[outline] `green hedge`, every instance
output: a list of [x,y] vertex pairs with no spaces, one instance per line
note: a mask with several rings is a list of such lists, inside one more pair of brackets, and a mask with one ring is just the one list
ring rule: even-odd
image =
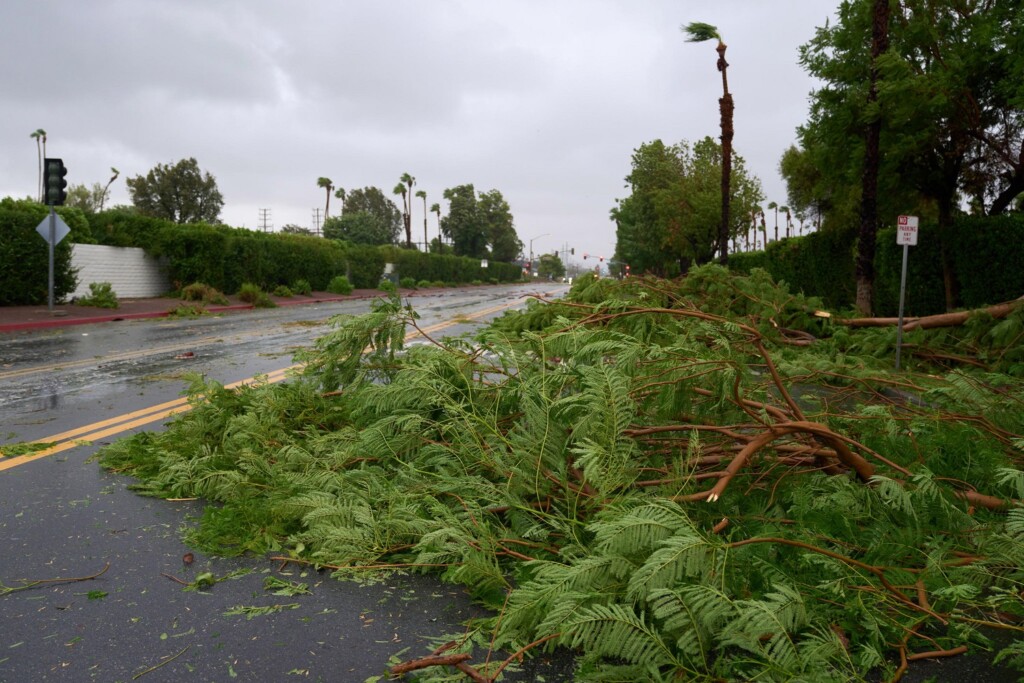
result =
[[520,280],[522,276],[521,268],[515,264],[490,261],[487,268],[482,268],[480,259],[443,254],[428,254],[418,251],[389,246],[378,247],[388,262],[395,264],[400,278],[412,278],[418,281],[441,281],[449,283],[465,283],[494,280],[501,282],[514,282]]
[[765,251],[729,254],[729,268],[739,272],[748,273],[754,268],[762,268],[768,271],[776,281],[786,281],[792,291],[820,297],[829,308],[839,309],[851,306],[855,300],[855,284],[853,234],[849,231],[814,232],[803,237],[789,238],[769,243]]
[[[49,214],[48,208],[33,200],[0,199],[0,291],[0,306],[45,304],[48,300],[48,243],[36,232],[36,228]],[[54,299],[60,303],[76,288],[77,280],[72,268],[71,257],[73,241],[92,242],[89,226],[81,210],[59,206],[57,213],[71,230],[71,234],[59,243],[54,250]]]
[[[58,211],[72,229],[72,235],[57,247],[57,299],[75,290],[76,283],[71,268],[71,243],[97,243],[112,246],[144,248],[150,255],[167,259],[169,276],[176,291],[198,281],[224,292],[238,292],[243,282],[251,282],[268,292],[304,279],[315,291],[325,291],[333,278],[344,274],[356,289],[377,289],[386,263],[395,263],[399,277],[431,282],[518,281],[521,275],[518,265],[491,262],[485,270],[478,259],[431,254],[389,246],[356,245],[308,236],[258,232],[221,225],[196,224],[182,225],[137,214],[131,207],[118,207],[87,217],[76,209],[61,207]],[[47,213],[47,208],[29,200],[5,199],[0,207],[0,258],[6,266],[0,274],[0,305],[31,304],[46,302],[46,244],[33,230]]]
[[140,215],[133,207],[118,206],[99,213],[88,215],[88,219],[92,234],[97,243],[108,246],[125,247],[145,247],[150,244],[159,230],[164,227],[175,224],[167,220]]
[[[961,216],[946,235],[941,235],[937,225],[922,223],[919,229],[918,245],[909,248],[905,315],[915,316],[935,314],[946,311],[945,285],[943,279],[943,243],[952,267],[954,304],[958,308],[973,308],[1018,298],[1024,293],[1024,214],[1012,213],[993,217]],[[855,299],[855,232],[825,232],[769,243],[767,251],[730,254],[730,269],[747,273],[754,267],[764,268],[777,280],[785,280],[793,291],[821,297],[830,308],[839,309],[851,307]],[[896,244],[896,229],[892,227],[878,231],[876,248],[874,306],[875,315],[892,316],[898,313],[903,247]]]

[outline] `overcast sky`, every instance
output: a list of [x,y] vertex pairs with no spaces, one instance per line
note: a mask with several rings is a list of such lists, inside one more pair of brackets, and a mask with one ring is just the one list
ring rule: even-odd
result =
[[[2,0],[0,28],[0,196],[35,196],[38,172],[36,143],[28,136],[39,127],[48,133],[47,156],[63,158],[72,184],[106,183],[112,166],[122,171],[109,204],[130,203],[125,179],[190,156],[215,177],[226,202],[221,219],[233,226],[260,227],[260,209],[268,209],[275,230],[288,223],[311,227],[315,207],[324,208],[325,193],[315,183],[323,175],[347,190],[374,185],[389,194],[403,172],[413,174],[429,203],[442,202],[443,189],[470,182],[479,191],[498,189],[510,204],[520,239],[539,253],[567,245],[582,253],[612,256],[616,237],[608,211],[624,196],[632,149],[658,137],[668,143],[719,135],[718,102],[721,91],[714,43],[687,44],[679,26],[694,20],[716,24],[728,45],[729,83],[736,103],[734,148],[761,181],[769,201],[786,202],[777,162],[807,115],[807,96],[815,85],[797,63],[797,51],[834,12],[838,0],[363,0]],[[417,198],[413,213],[414,235],[422,239],[423,203]]]

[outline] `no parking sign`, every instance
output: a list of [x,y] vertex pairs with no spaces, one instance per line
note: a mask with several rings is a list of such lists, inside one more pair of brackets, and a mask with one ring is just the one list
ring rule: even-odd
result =
[[917,216],[903,215],[898,216],[897,233],[897,245],[917,246],[918,226],[919,220]]

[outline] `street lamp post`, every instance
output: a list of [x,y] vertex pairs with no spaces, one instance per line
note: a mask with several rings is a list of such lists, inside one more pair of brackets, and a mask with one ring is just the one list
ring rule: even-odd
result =
[[532,247],[533,241],[542,237],[550,235],[549,233],[545,233],[529,239],[529,256],[530,270],[532,274],[534,266],[533,261],[533,249]]

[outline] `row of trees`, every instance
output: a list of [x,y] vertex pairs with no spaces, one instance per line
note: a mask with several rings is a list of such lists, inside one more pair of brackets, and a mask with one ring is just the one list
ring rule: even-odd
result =
[[[346,192],[345,188],[337,188],[329,178],[320,177],[316,184],[326,192],[323,229],[324,237],[360,244],[380,245],[401,243],[403,230],[405,246],[413,247],[412,210],[414,198],[422,199],[424,215],[424,244],[428,244],[427,195],[424,190],[413,191],[417,179],[405,172],[392,193],[402,198],[401,208],[379,188],[371,186]],[[437,237],[429,241],[429,251],[511,262],[520,255],[523,245],[516,232],[510,206],[498,189],[478,193],[471,183],[444,190],[443,197],[449,204],[448,216],[442,216],[440,203],[434,203],[428,210],[437,217]],[[129,178],[127,182],[133,206],[141,215],[169,220],[179,224],[196,223],[217,223],[224,201],[213,176],[201,170],[195,158],[188,158],[173,164],[158,164],[146,174]],[[75,185],[70,188],[67,203],[91,214],[102,210],[112,184],[119,176],[119,170],[111,168],[112,176],[105,185]],[[341,208],[337,215],[330,216],[331,198],[339,200]],[[290,225],[282,229],[289,233],[310,233],[306,229]]]
[[[1024,4],[992,0],[842,0],[837,21],[822,28],[800,50],[800,64],[824,85],[811,94],[810,119],[798,129],[799,144],[784,152],[779,167],[788,187],[787,229],[791,213],[821,229],[856,236],[856,307],[866,315],[872,311],[876,234],[880,226],[891,224],[899,214],[913,214],[938,223],[947,307],[955,304],[957,284],[947,239],[956,216],[965,212],[992,215],[1022,208],[1024,182]],[[715,256],[726,262],[729,242],[751,225],[765,232],[758,181],[745,175],[741,158],[732,155],[732,99],[726,75],[725,45],[714,26],[696,23],[683,27],[690,41],[715,40],[724,95],[720,98],[721,144],[715,152],[710,137],[691,147],[685,142],[670,148],[657,140],[634,151],[632,173],[626,178],[633,193],[611,211],[617,226],[617,257],[634,264],[634,270],[670,274]],[[717,192],[711,185],[717,175],[721,178]]]
[[324,237],[362,244],[398,244],[404,230],[404,243],[407,248],[413,248],[412,223],[412,208],[414,196],[423,200],[424,241],[434,253],[450,251],[456,255],[510,262],[520,255],[523,245],[516,232],[510,206],[497,189],[478,193],[471,183],[445,189],[443,197],[449,204],[448,215],[442,216],[440,203],[434,203],[428,211],[437,217],[437,238],[428,240],[428,220],[427,195],[424,190],[412,191],[417,179],[405,172],[392,192],[402,198],[402,206],[398,206],[378,188],[372,186],[347,192],[342,188],[336,189],[328,178],[319,178],[318,185],[328,190],[328,201],[324,208],[327,215],[331,193],[343,202],[340,215],[325,218],[323,229]]

